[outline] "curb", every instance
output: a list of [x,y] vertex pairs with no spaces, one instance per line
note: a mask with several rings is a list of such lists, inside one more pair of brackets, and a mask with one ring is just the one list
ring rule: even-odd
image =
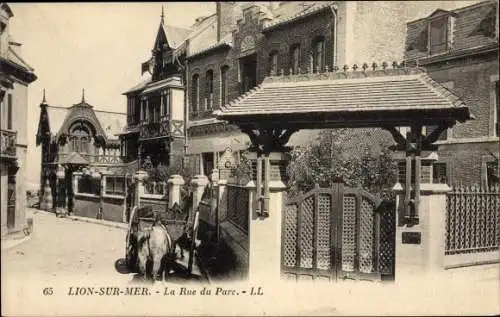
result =
[[[76,216],[68,216],[60,218],[61,219],[70,219],[74,221],[86,222],[87,223],[98,224],[104,226],[115,228],[119,229],[128,230],[128,224],[121,223],[91,218]],[[37,208],[36,213],[39,213],[56,217],[55,213],[43,210],[38,210]]]
[[7,239],[1,243],[1,252],[6,251],[20,244],[30,240],[32,236],[31,234],[29,235],[19,239]]
[[64,218],[70,219],[74,221],[79,221],[88,223],[97,224],[104,226],[109,227],[126,230],[128,229],[128,225],[120,223],[105,222],[102,220],[90,218],[81,217],[77,216],[67,216]]

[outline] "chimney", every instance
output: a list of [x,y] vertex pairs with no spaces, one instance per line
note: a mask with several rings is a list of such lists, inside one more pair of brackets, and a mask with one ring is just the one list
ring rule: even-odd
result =
[[235,8],[238,4],[235,2],[228,2],[224,1],[222,2],[216,2],[217,26],[217,41],[219,41],[234,30],[236,26]]

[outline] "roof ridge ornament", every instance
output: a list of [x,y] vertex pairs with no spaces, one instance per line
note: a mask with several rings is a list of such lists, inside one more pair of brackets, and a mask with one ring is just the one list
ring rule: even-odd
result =
[[82,98],[81,103],[85,103],[85,90],[86,89],[82,88]]
[[43,95],[42,104],[46,104],[47,103],[46,100],[45,88],[43,88]]
[[162,3],[161,12],[161,20],[160,22],[163,26],[164,22],[164,6]]

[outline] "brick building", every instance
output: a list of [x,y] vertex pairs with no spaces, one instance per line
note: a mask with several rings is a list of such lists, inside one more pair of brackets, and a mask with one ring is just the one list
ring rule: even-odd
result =
[[0,2],[0,138],[0,187],[1,231],[2,235],[12,232],[20,231],[26,225],[25,212],[26,193],[25,186],[27,139],[28,85],[37,79],[33,69],[21,56],[20,51],[21,45],[12,38],[10,31],[10,21],[14,14],[8,4]]
[[446,178],[447,183],[452,184],[462,183],[466,185],[477,184],[498,184],[499,133],[498,126],[500,113],[499,108],[499,20],[498,1],[485,1],[480,3],[450,11],[438,9],[427,17],[409,22],[407,28],[405,58],[408,63],[416,63],[427,70],[431,77],[458,96],[470,107],[475,119],[463,124],[458,124],[441,135],[438,154],[439,160],[435,165]]
[[[154,164],[172,164],[172,158],[176,157],[177,163],[184,154],[191,158],[189,162],[195,171],[209,174],[221,154],[227,146],[231,146],[235,155],[248,147],[249,138],[233,127],[215,119],[212,112],[228,102],[241,96],[262,82],[266,76],[273,74],[305,73],[310,69],[314,72],[323,72],[327,69],[342,68],[345,64],[358,65],[387,62],[401,59],[405,35],[404,25],[412,11],[399,2],[378,3],[317,1],[309,2],[217,2],[216,13],[206,17],[201,17],[189,28],[170,27],[162,17],[151,58],[142,65],[142,72],[149,71],[152,75],[151,79],[137,85],[125,93],[128,101],[128,111],[127,130],[121,135],[131,159],[150,157]],[[317,131],[302,130],[291,138],[290,144],[295,145],[308,143],[316,137]],[[386,37],[387,32],[393,34],[392,40]]]

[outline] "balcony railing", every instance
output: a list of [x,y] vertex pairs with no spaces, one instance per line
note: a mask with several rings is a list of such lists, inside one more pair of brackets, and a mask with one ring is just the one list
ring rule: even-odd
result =
[[140,139],[147,139],[161,137],[166,137],[170,135],[169,125],[169,121],[167,120],[165,121],[148,123],[147,121],[143,121],[141,124],[140,131]]
[[0,130],[0,155],[3,157],[16,157],[17,131]]

